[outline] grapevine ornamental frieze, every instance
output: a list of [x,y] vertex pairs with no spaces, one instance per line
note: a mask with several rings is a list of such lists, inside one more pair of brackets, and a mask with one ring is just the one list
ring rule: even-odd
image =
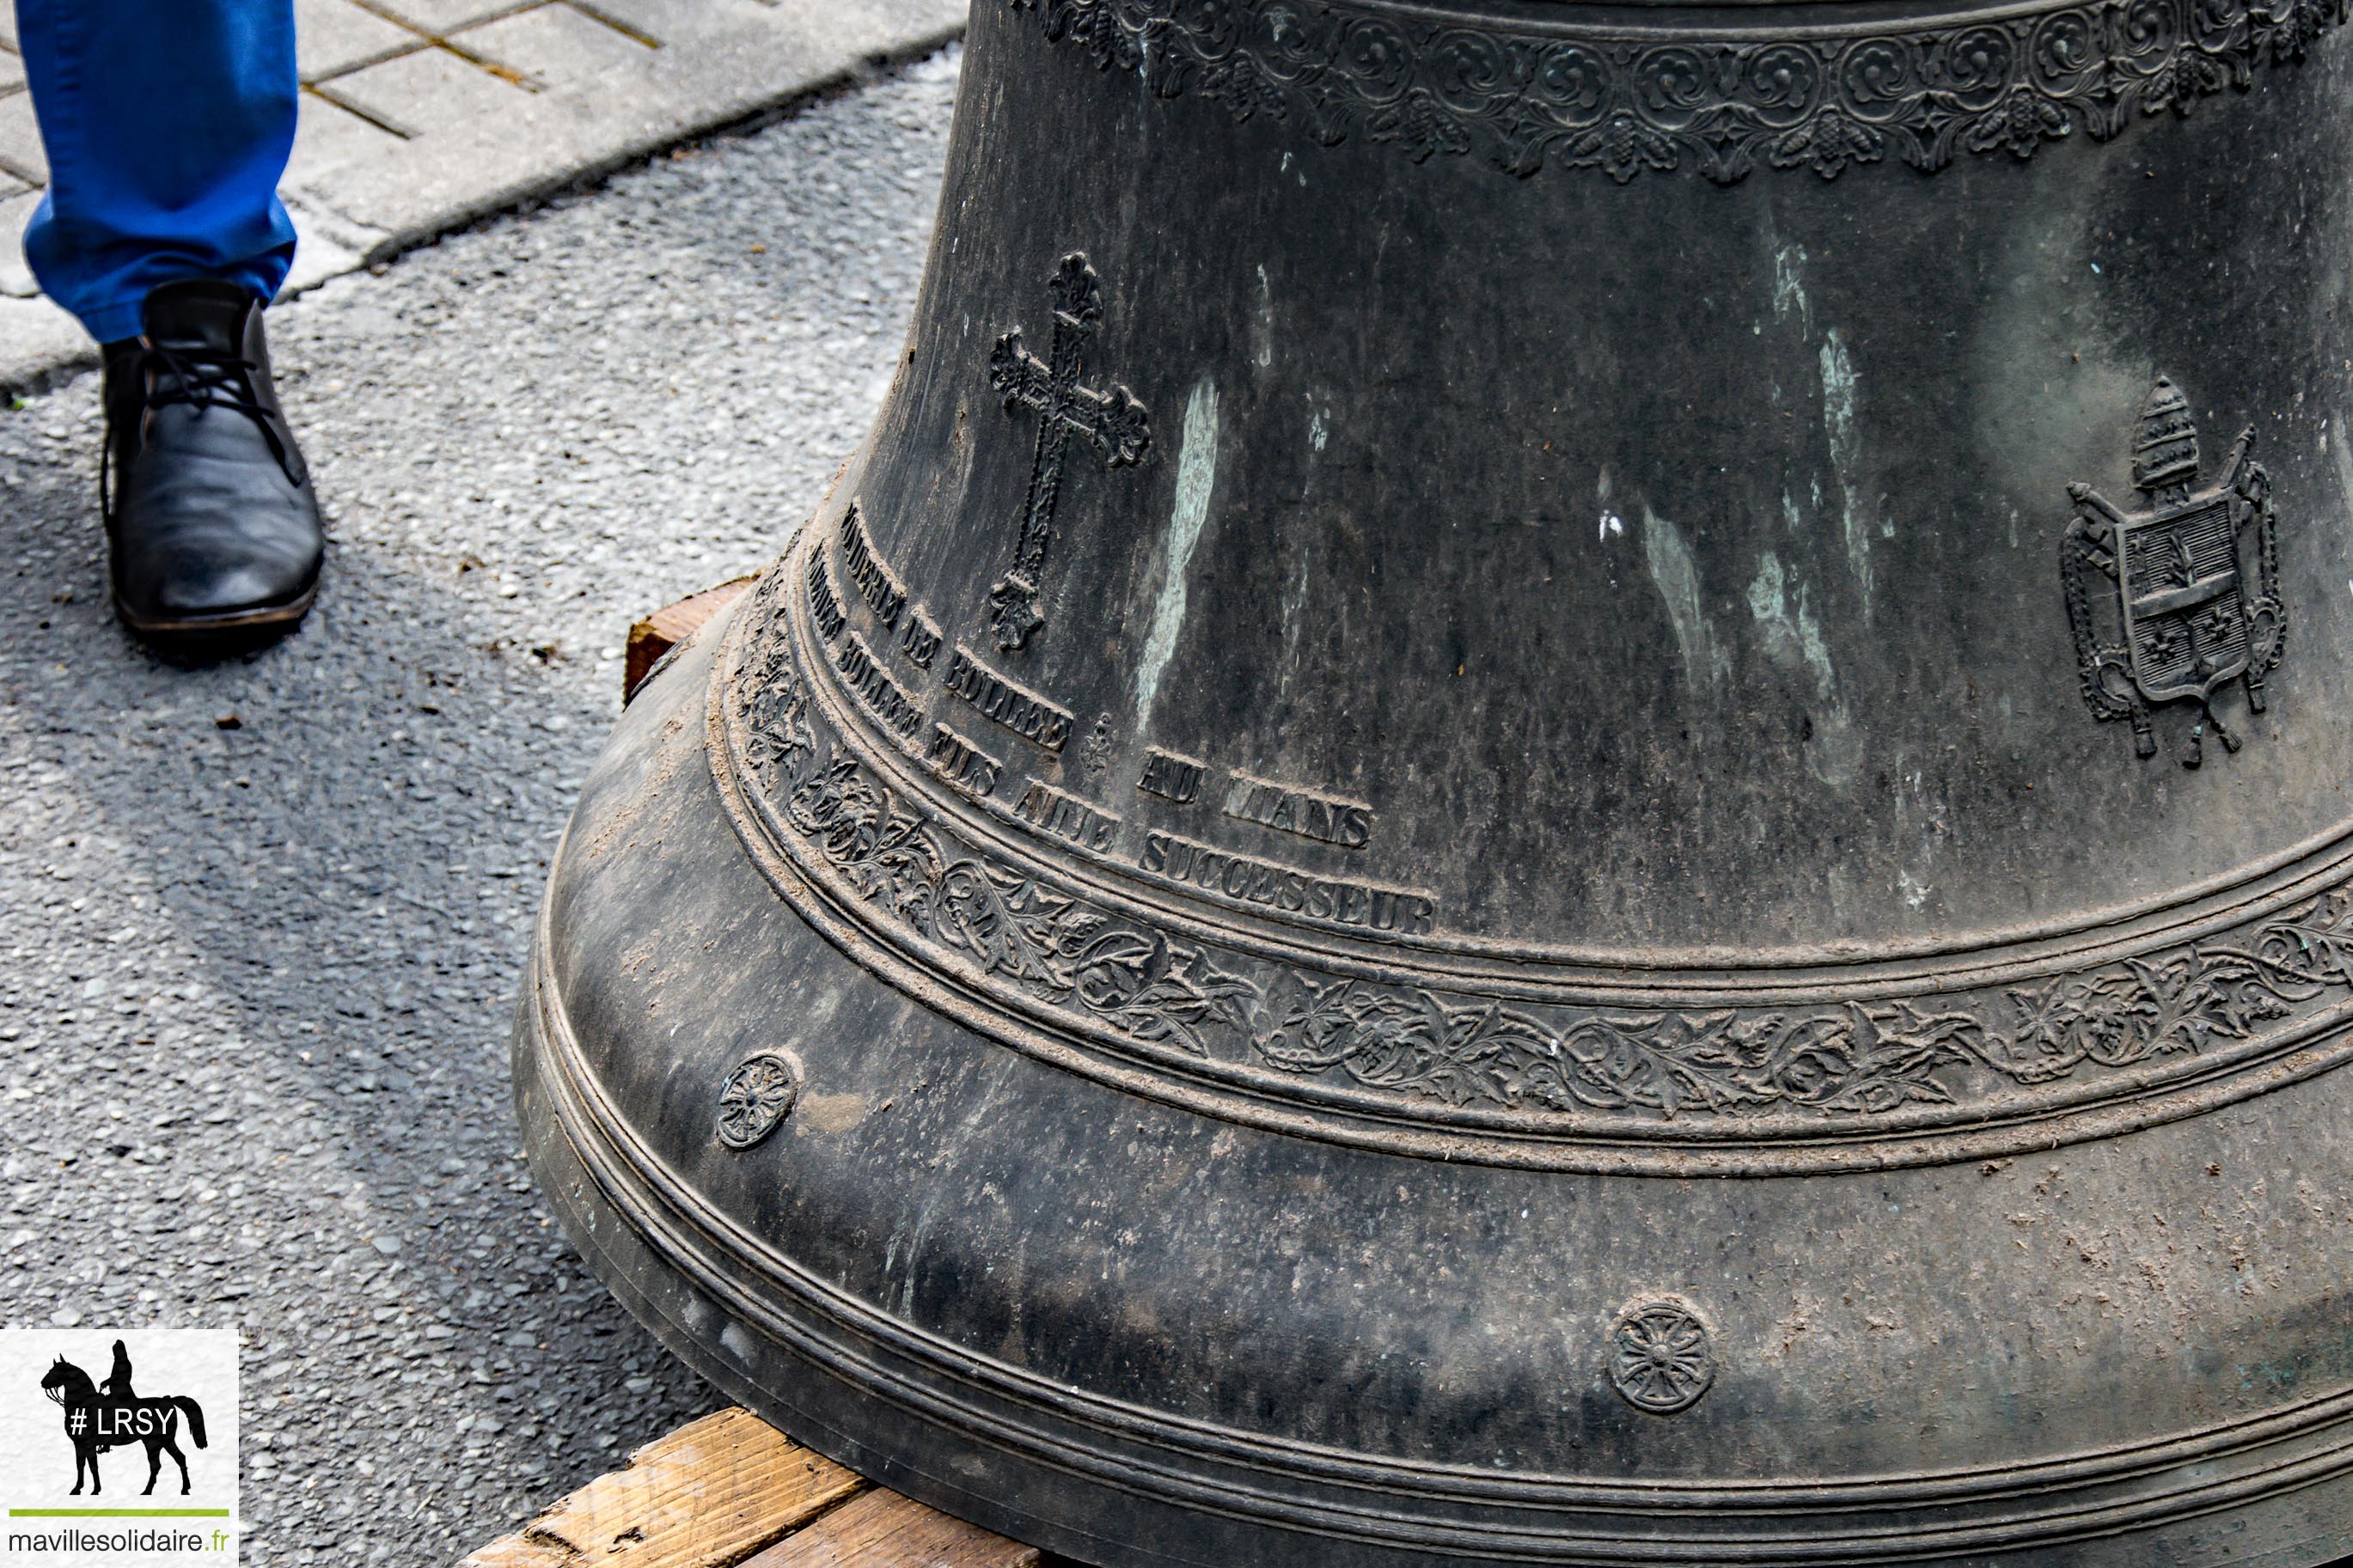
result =
[[919,799],[894,790],[843,741],[820,736],[771,571],[754,605],[745,647],[756,650],[730,687],[740,708],[743,754],[778,817],[876,925],[964,962],[985,981],[1147,1046],[1442,1104],[1544,1111],[1601,1110],[1651,1121],[1814,1112],[1830,1119],[1866,1117],[1984,1099],[2003,1089],[2199,1057],[2353,998],[2353,882],[2214,940],[2011,986],[1934,998],[1694,1011],[1524,1006],[1303,971],[1198,946],[1062,892],[1018,865],[967,844]]
[[1471,155],[1511,174],[1531,175],[1549,162],[1598,170],[1622,184],[1643,173],[1694,168],[1719,184],[1742,181],[1760,163],[1835,177],[1852,164],[1897,160],[1928,173],[1961,153],[2031,156],[2042,142],[2077,132],[2104,142],[2139,116],[2189,112],[2202,97],[2252,87],[2255,68],[2301,60],[2318,36],[2345,21],[2353,0],[2111,0],[2015,16],[1841,38],[1630,39],[1603,34],[1416,22],[1298,0],[998,0],[1101,68],[1136,73],[1162,98],[1189,93],[1220,103],[1236,121],[1278,120],[1329,147],[1355,138],[1398,146],[1415,160]]

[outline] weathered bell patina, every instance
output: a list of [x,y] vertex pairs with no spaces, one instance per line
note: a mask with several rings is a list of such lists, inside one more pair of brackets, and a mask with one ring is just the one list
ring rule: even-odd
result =
[[1546,0],[976,0],[940,226],[901,369],[870,441],[756,587],[653,677],[589,782],[553,877],[518,1047],[519,1099],[539,1177],[594,1267],[679,1353],[806,1442],[926,1501],[1094,1564],[2319,1564],[2353,1531],[2353,70],[2339,0],[1586,5]]

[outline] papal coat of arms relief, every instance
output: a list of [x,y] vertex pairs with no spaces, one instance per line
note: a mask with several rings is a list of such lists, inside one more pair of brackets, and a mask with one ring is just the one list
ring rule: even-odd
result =
[[2076,508],[2062,545],[2062,568],[2084,700],[2098,720],[2130,721],[2138,757],[2152,758],[2158,749],[2151,710],[2175,704],[2196,704],[2197,716],[2180,752],[2185,767],[2199,767],[2209,731],[2231,752],[2242,745],[2214,710],[2214,700],[2232,680],[2242,682],[2251,711],[2265,710],[2264,679],[2283,657],[2285,616],[2277,584],[2275,523],[2268,473],[2249,457],[2254,431],[2242,432],[2212,481],[2200,487],[2197,432],[2186,398],[2169,378],[2158,378],[2135,428],[2131,473],[2144,502],[2137,510],[2120,509],[2084,483],[2068,486]]

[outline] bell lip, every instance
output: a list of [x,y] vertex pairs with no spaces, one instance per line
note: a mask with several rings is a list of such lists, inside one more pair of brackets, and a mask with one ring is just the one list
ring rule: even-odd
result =
[[[675,1354],[807,1445],[921,1500],[1037,1544],[1089,1554],[1112,1566],[1245,1561],[1166,1554],[1141,1543],[1140,1514],[1197,1527],[1207,1515],[1258,1549],[1247,1560],[1266,1564],[1326,1564],[1338,1542],[1367,1564],[1510,1560],[1613,1568],[1709,1553],[1708,1560],[1820,1565],[1957,1560],[1991,1550],[2019,1554],[2164,1528],[2227,1509],[2247,1511],[2353,1475],[2353,1387],[2148,1440],[2016,1466],[1774,1480],[1604,1479],[1378,1458],[1180,1417],[1048,1380],[916,1327],[818,1279],[695,1195],[607,1101],[579,1050],[550,964],[543,905],[512,1047],[516,1102],[531,1169],[565,1230],[603,1281]],[[1017,1489],[976,1491],[948,1478],[976,1450],[1031,1481],[1018,1495],[1077,1494],[1073,1507],[1030,1513],[1002,1500]],[[817,1414],[847,1399],[864,1436]],[[785,1393],[745,1367],[786,1373],[798,1390]],[[684,1316],[656,1298],[688,1301]],[[637,1252],[615,1257],[610,1237]]]
[[[1220,1060],[1134,1035],[1037,998],[886,922],[800,849],[741,752],[730,706],[765,603],[781,611],[786,639],[802,638],[796,553],[789,550],[766,584],[730,606],[702,685],[705,756],[719,799],[746,855],[794,912],[843,956],[896,991],[979,1035],[1050,1064],[1165,1104],[1265,1130],[1410,1157],[1525,1169],[1679,1177],[1765,1177],[1947,1164],[2010,1156],[2126,1133],[2202,1114],[2334,1070],[2353,1057],[2353,995],[2198,1051],[2158,1050],[2078,1075],[2010,1076],[1985,1094],[1911,1097],[1865,1108],[1833,1109],[1786,1094],[1781,1104],[1720,1109],[1699,1100],[1664,1114],[1644,1104],[1457,1103],[1387,1086],[1277,1071],[1253,1059]],[[1353,963],[1341,951],[1275,951],[1271,963],[1391,985],[1419,984],[1484,1005],[1492,995],[1591,1010],[1641,1006],[1620,995],[1562,1005],[1556,992],[1514,989],[1476,975],[1407,977]],[[1015,852],[1022,874],[1105,904],[1117,917],[1259,957],[1250,942],[1158,904],[1144,905],[1056,863]],[[808,700],[855,761],[880,767],[889,762],[816,671],[827,663],[802,654],[803,643],[787,647]],[[1851,1009],[1883,994],[1859,985],[1824,996],[1825,1008]],[[912,771],[895,770],[890,786],[936,807]],[[1957,1005],[1940,984],[1915,983],[1911,990]],[[981,837],[966,813],[950,817],[954,828]],[[1787,991],[1755,999],[1766,1009],[1788,1004]],[[991,852],[1009,846],[990,834]],[[1726,1006],[1721,993],[1702,1005]]]

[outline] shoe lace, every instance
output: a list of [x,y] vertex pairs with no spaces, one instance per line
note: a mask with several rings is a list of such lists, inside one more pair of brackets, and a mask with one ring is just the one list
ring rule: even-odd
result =
[[250,417],[261,430],[281,468],[289,468],[287,446],[279,433],[273,412],[250,395],[251,375],[261,368],[258,361],[242,355],[222,355],[150,342],[144,349],[144,409],[153,410],[174,405],[193,405],[200,416],[214,406],[225,407]]
[[[199,418],[216,406],[250,417],[261,432],[280,467],[290,483],[301,483],[290,459],[290,448],[280,432],[274,413],[250,395],[251,375],[262,367],[250,357],[148,342],[142,343],[139,374],[142,414],[174,405],[192,405]],[[112,512],[111,440],[101,454],[101,498],[108,516]]]

